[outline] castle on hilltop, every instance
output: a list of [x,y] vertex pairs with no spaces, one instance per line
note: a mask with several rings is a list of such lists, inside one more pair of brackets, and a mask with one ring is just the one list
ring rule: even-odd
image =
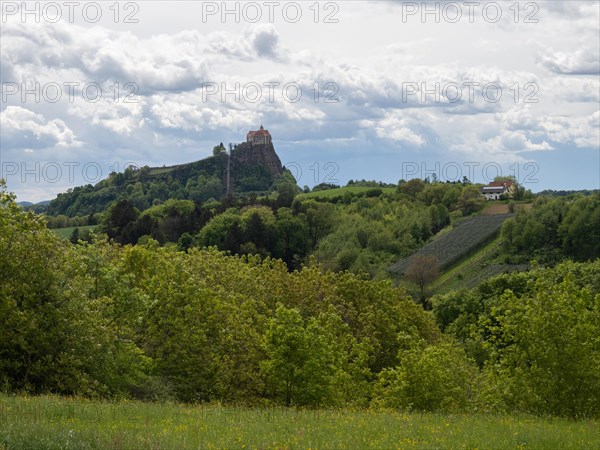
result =
[[247,140],[246,142],[252,145],[268,145],[272,143],[272,139],[269,131],[264,129],[262,125],[261,125],[259,130],[255,131],[249,131],[247,134]]

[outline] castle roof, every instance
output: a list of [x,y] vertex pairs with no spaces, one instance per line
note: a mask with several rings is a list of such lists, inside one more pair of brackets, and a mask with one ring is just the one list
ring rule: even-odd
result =
[[268,130],[265,130],[263,126],[261,125],[259,130],[255,131],[249,131],[248,135],[253,136],[255,135],[260,136],[260,135],[269,136],[270,134]]

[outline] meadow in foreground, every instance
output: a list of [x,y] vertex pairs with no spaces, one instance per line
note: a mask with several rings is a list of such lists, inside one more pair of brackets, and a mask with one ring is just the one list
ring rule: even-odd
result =
[[215,405],[205,406],[98,401],[51,396],[32,397],[0,395],[0,447],[4,449],[79,449],[83,448],[122,449],[244,448],[279,449],[305,448],[320,449],[343,448],[353,449],[372,448],[535,448],[564,449],[600,448],[599,422],[590,420],[578,421],[526,416],[417,414],[394,411],[302,410],[279,408],[240,408]]

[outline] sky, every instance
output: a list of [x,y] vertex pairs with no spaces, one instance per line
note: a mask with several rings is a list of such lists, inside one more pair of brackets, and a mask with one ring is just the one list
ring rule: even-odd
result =
[[392,183],[416,177],[456,181],[465,176],[475,183],[486,183],[498,175],[511,175],[533,192],[549,189],[600,189],[600,1],[419,2],[371,1],[230,2],[171,1],[99,2],[1,2],[0,59],[1,102],[0,111],[0,174],[19,201],[43,201],[78,185],[94,183],[127,166],[161,166],[191,162],[211,155],[214,145],[243,142],[247,132],[262,125],[271,132],[277,153],[302,186],[326,182],[344,184],[351,179],[371,179]]

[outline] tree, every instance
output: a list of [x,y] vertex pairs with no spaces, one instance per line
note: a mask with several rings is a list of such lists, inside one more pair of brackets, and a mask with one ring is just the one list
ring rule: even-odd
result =
[[481,333],[487,337],[486,343],[491,355],[486,365],[486,372],[493,381],[490,395],[502,401],[508,408],[540,414],[578,417],[595,416],[600,413],[600,342],[598,338],[598,325],[600,321],[600,294],[593,296],[587,288],[581,289],[577,287],[574,274],[568,274],[562,283],[557,284],[551,272],[541,273],[530,294],[518,295],[507,289],[497,307],[493,308],[490,320],[482,321]]
[[213,148],[213,155],[215,156],[226,151],[225,147],[222,142],[220,144],[214,147]]
[[592,259],[600,257],[600,193],[596,195],[579,199],[572,205],[558,229],[559,237],[565,254],[575,259],[580,260]]
[[425,287],[439,275],[437,260],[433,255],[418,255],[413,258],[404,275],[406,279],[416,284],[420,290],[420,301],[424,308],[428,306],[426,301],[425,292]]
[[464,350],[456,344],[447,342],[425,347],[409,340],[411,348],[400,353],[401,364],[394,368],[388,368],[381,372],[375,388],[376,394],[376,404],[387,407],[421,411],[456,411],[464,410],[472,396],[473,387],[477,372],[477,367],[465,354]]
[[222,250],[229,250],[237,252],[241,243],[242,235],[240,224],[240,218],[238,214],[233,212],[228,211],[218,215],[211,219],[200,231],[198,235],[198,243],[202,246],[215,246]]
[[297,309],[289,309],[280,304],[276,311],[275,317],[271,319],[266,338],[266,352],[269,359],[262,364],[262,371],[267,377],[274,395],[283,401],[286,406],[297,405],[318,405],[326,395],[332,367],[327,363],[328,357],[327,346],[321,329],[315,319],[310,319],[305,323]]
[[290,208],[280,208],[277,212],[276,228],[277,240],[277,247],[276,256],[282,258],[290,270],[296,269],[300,269],[300,262],[306,255],[308,251],[308,229],[304,215],[294,215]]
[[413,198],[415,198],[425,187],[424,183],[421,179],[415,178],[403,183],[404,180],[400,180],[397,189],[398,193],[403,193]]
[[[110,265],[111,258],[101,245],[71,246],[47,229],[43,217],[23,212],[14,201],[14,196],[5,193],[3,184],[0,179],[0,378],[11,390],[35,393],[75,394],[92,396],[128,395],[148,380],[143,368],[149,361],[126,335],[119,333],[117,323],[111,313],[118,302],[113,295],[116,290],[132,304],[136,291],[119,283],[118,269]],[[95,264],[88,264],[92,258]]]
[[329,203],[320,203],[312,200],[306,203],[306,215],[310,238],[312,247],[315,247],[318,241],[328,233],[334,227],[335,209],[333,205]]
[[77,244],[80,237],[79,228],[77,227],[75,227],[69,238],[70,242],[74,244]]
[[289,183],[280,183],[277,187],[277,197],[276,204],[277,208],[285,207],[289,207],[291,206],[298,191],[298,189],[296,185]]
[[473,185],[466,185],[463,189],[458,201],[458,205],[461,210],[463,215],[466,216],[471,214],[479,210],[484,205],[484,200],[480,192],[478,187]]
[[132,243],[133,231],[135,222],[139,215],[139,212],[134,207],[130,200],[125,199],[116,203],[109,211],[104,224],[104,229],[110,239],[114,239],[118,242],[123,244]]

